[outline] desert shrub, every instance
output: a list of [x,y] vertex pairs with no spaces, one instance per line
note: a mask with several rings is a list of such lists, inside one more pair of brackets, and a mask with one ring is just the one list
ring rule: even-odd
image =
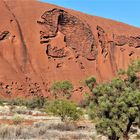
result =
[[85,83],[89,88],[91,92],[93,88],[95,83],[96,83],[96,78],[94,76],[90,76],[92,77],[88,77],[85,81]]
[[35,97],[27,99],[16,98],[11,100],[7,100],[6,102],[10,105],[19,106],[27,106],[25,107],[32,109],[37,108],[41,109],[39,108],[43,108],[44,104],[45,104],[46,100],[44,97],[38,96],[40,97]]
[[46,101],[47,100],[43,97],[37,97],[29,99],[26,101],[26,106],[31,109],[38,108],[43,108]]
[[126,71],[122,69],[119,69],[117,73],[119,74],[117,75],[122,75],[126,74]]
[[121,139],[128,140],[129,138],[129,134],[134,122],[137,122],[138,126],[140,123],[140,81],[139,77],[137,73],[138,72],[140,71],[140,60],[138,64],[138,62],[134,63],[134,62],[130,65],[126,71],[126,77],[125,79],[117,78],[113,79],[112,81],[100,84],[93,88],[92,89],[93,94],[93,98],[90,104],[90,107],[89,114],[92,120],[93,119],[97,122],[96,127],[97,132],[102,134],[108,137],[109,140],[116,140]]
[[62,99],[57,99],[49,103],[47,107],[47,111],[52,113],[54,115],[61,117],[62,122],[63,121],[72,120],[76,120],[80,119],[80,118],[82,114],[82,110],[79,108],[77,108],[76,104],[68,100]]
[[82,100],[78,103],[78,105],[80,108],[84,108],[88,107],[89,103],[87,100],[84,99]]
[[47,129],[49,125],[50,124],[42,121],[37,121],[36,123],[35,121],[33,127],[36,128],[45,127]]
[[0,106],[0,114],[5,114],[5,115],[10,113],[10,108],[7,106]]
[[15,98],[13,99],[5,101],[10,105],[22,106],[26,105],[26,100],[19,98]]
[[13,106],[12,108],[11,106],[11,111],[12,113],[23,114],[29,114],[29,111],[26,106]]
[[85,92],[84,94],[83,92],[83,99],[79,102],[78,106],[82,108],[85,108],[89,106],[90,102],[90,101],[92,97],[89,93]]
[[3,106],[5,102],[5,100],[1,99],[0,100],[0,106]]
[[51,91],[53,95],[56,99],[60,97],[67,98],[68,100],[71,96],[72,91],[73,89],[73,85],[68,81],[60,81],[53,83],[53,84],[51,88]]
[[16,116],[13,116],[12,120],[14,125],[18,125],[22,123],[24,120],[24,118],[23,117],[19,115],[14,115]]
[[73,123],[59,123],[55,124],[52,124],[47,128],[53,130],[66,131],[75,131],[76,129],[76,125]]

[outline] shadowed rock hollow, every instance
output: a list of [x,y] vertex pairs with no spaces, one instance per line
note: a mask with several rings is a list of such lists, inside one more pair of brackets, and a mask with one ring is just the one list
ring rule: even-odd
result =
[[1,19],[0,28],[0,93],[1,97],[12,98],[18,96],[26,97],[39,95],[42,96],[50,96],[50,86],[54,81],[63,80],[70,80],[75,86],[74,96],[75,100],[79,99],[84,91],[83,85],[81,84],[88,76],[95,75],[95,76],[99,82],[109,80],[115,76],[117,71],[121,68],[126,68],[128,65],[131,59],[137,59],[140,55],[140,29],[118,22],[94,16],[87,15],[79,12],[48,4],[39,2],[34,0],[0,0],[0,15]]

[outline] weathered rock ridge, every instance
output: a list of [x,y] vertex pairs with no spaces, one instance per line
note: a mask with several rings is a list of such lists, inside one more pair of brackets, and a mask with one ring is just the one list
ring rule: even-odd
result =
[[[47,47],[47,51],[46,51],[48,56],[54,57],[58,58],[65,57],[69,54],[68,53],[65,49],[67,46],[70,50],[71,48],[76,57],[81,56],[86,58],[89,60],[95,60],[97,55],[97,48],[95,39],[93,34],[88,24],[87,24],[83,22],[79,19],[74,16],[71,15],[67,12],[61,9],[56,9],[56,8],[49,11],[47,11],[40,17],[44,20],[42,22],[40,21],[37,22],[42,26],[43,26],[44,31],[40,31],[41,36],[40,37],[41,40],[40,43],[48,43]],[[57,36],[58,32],[60,32],[62,33],[64,37],[64,41],[66,45],[64,48],[60,48],[56,46],[52,46],[50,42],[50,45],[49,43],[53,38]],[[78,35],[80,37],[77,39]]]
[[1,19],[0,30],[0,97],[11,98],[18,96],[26,97],[35,96],[43,96],[50,97],[50,86],[54,81],[63,80],[70,80],[75,86],[73,98],[76,100],[83,95],[85,89],[82,83],[89,76],[94,75],[97,79],[100,82],[112,79],[120,68],[126,69],[131,60],[136,59],[140,56],[140,29],[118,22],[98,17],[88,15],[52,5],[43,3],[33,0],[28,1],[20,0],[0,0],[0,15]]

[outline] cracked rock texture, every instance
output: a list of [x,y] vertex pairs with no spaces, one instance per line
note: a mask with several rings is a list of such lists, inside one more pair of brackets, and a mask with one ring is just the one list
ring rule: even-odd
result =
[[[0,16],[1,20],[0,27],[0,97],[7,98],[13,98],[19,96],[23,97],[40,96],[50,97],[50,86],[54,81],[65,80],[69,80],[75,85],[73,99],[77,100],[81,99],[82,94],[85,89],[81,83],[89,76],[94,75],[99,82],[110,80],[115,76],[117,71],[121,68],[125,69],[132,59],[137,59],[140,55],[140,29],[115,21],[98,17],[85,14],[75,11],[52,5],[39,2],[35,0],[0,0]],[[81,86],[83,90],[79,90]]]

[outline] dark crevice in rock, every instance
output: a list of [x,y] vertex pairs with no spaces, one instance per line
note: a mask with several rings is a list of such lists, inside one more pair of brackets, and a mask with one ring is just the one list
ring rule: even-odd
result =
[[134,53],[134,51],[131,51],[129,54],[129,56],[132,56]]
[[9,31],[5,31],[1,33],[0,34],[0,41],[4,40],[9,38],[10,34],[10,32]]
[[140,46],[136,46],[135,48],[140,48]]
[[5,1],[3,1],[4,4],[7,9],[11,14],[13,16],[13,20],[14,19],[17,26],[20,39],[22,43],[22,53],[23,57],[22,55],[23,59],[23,62],[25,65],[28,59],[27,57],[28,57],[27,49],[25,41],[24,36],[22,32],[22,30],[18,20],[15,15]]
[[114,42],[110,42],[110,56],[109,54],[110,58],[110,63],[112,70],[113,75],[115,76],[115,75],[118,70],[116,62],[115,53],[116,44]]
[[61,68],[63,64],[63,62],[59,63],[57,63],[56,68]]
[[104,30],[102,30],[104,29],[99,26],[96,27],[96,28],[98,32],[97,35],[98,33],[98,37],[100,44],[100,45],[102,49],[101,54],[102,52],[102,54],[106,59],[106,57],[108,54],[108,46],[107,41],[105,35],[106,35]]
[[40,41],[40,44],[45,44],[49,43],[49,40],[43,40],[45,41]]

